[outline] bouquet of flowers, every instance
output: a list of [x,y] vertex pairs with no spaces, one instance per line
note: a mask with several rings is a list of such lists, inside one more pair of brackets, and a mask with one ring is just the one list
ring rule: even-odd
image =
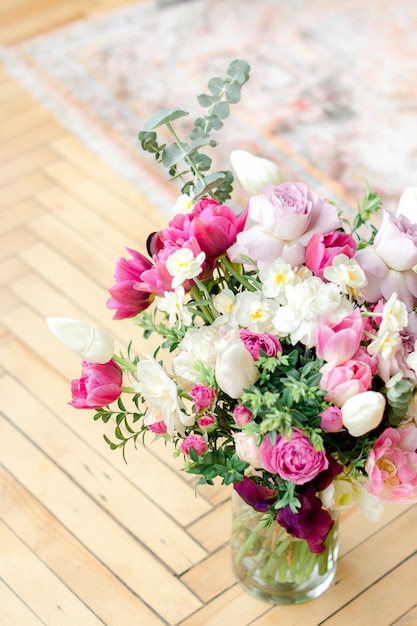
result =
[[[114,320],[130,319],[148,337],[154,332],[161,338],[154,356],[139,357],[128,347],[125,354],[114,354],[114,343],[107,331],[73,319],[47,318],[53,333],[83,358],[81,378],[72,381],[72,407],[95,410],[95,420],[115,421],[115,440],[105,437],[112,449],[124,449],[128,443],[148,434],[172,444],[174,454],[184,458],[184,471],[200,476],[198,483],[233,485],[242,499],[254,510],[263,513],[265,524],[277,523],[291,535],[306,541],[311,554],[321,553],[334,523],[333,512],[357,504],[370,519],[378,519],[384,501],[417,501],[417,315],[417,192],[409,187],[402,196],[395,214],[382,210],[380,199],[368,189],[351,222],[330,199],[320,197],[303,183],[286,181],[283,172],[268,160],[238,150],[230,157],[234,171],[249,198],[240,214],[228,206],[233,180],[231,172],[210,173],[212,159],[205,153],[216,145],[211,133],[221,128],[250,74],[245,61],[233,61],[225,79],[215,77],[208,82],[208,92],[197,97],[206,113],[195,120],[188,142],[181,141],[173,126],[188,113],[179,109],[163,109],[153,116],[139,135],[140,142],[182,185],[172,218],[166,228],[148,236],[148,257],[130,248],[126,257],[118,260],[107,306],[115,311]],[[172,144],[160,142],[156,128],[173,138]],[[373,217],[383,211],[379,230]]]

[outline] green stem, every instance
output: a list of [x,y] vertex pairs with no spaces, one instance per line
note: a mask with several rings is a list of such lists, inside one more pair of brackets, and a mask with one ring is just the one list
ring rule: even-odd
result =
[[226,256],[224,256],[220,259],[222,263],[229,273],[240,282],[240,284],[250,291],[256,291],[255,287],[239,272],[235,268],[233,264],[228,260]]
[[187,153],[184,149],[180,140],[170,122],[167,122],[166,125],[168,129],[173,137],[175,142],[183,156],[183,160],[189,165],[194,176],[198,180],[202,183],[203,187],[207,186],[206,185],[206,181],[204,177],[201,173],[191,157]]
[[130,371],[136,375],[137,371],[137,365],[133,363],[130,360],[120,356],[114,355],[111,359],[118,364],[123,368]]

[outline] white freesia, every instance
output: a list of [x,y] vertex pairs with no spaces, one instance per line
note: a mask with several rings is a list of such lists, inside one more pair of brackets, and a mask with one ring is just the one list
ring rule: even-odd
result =
[[191,249],[183,248],[177,250],[166,259],[166,269],[173,278],[172,283],[173,290],[185,281],[196,277],[201,273],[201,269],[205,259],[205,253],[201,252],[195,257]]
[[384,413],[386,402],[385,398],[381,393],[370,390],[353,396],[346,401],[341,408],[342,414],[342,423],[352,437],[359,437],[374,429],[381,423]]
[[301,278],[297,275],[289,263],[288,263],[281,258],[278,258],[269,265],[259,271],[259,277],[262,283],[262,292],[265,296],[274,298],[281,304],[287,304],[286,289],[289,285],[293,285],[301,282]]
[[164,292],[164,297],[159,299],[157,306],[159,310],[167,312],[169,316],[169,322],[171,326],[182,323],[187,327],[191,325],[192,321],[192,316],[188,308],[184,304],[185,291],[183,286],[181,285],[171,292]]
[[398,297],[396,293],[393,293],[389,299],[384,305],[382,313],[382,320],[380,326],[383,330],[400,331],[408,325],[408,315],[406,306]]
[[232,290],[227,288],[219,292],[218,294],[214,295],[212,299],[214,307],[220,315],[214,322],[215,325],[226,323],[233,323],[232,316],[234,309],[236,297]]
[[243,150],[236,150],[231,152],[230,159],[232,167],[238,179],[246,193],[251,196],[259,194],[267,184],[278,185],[285,182],[286,178],[281,169],[273,162],[265,158],[255,156],[248,152]]
[[178,198],[173,208],[174,215],[178,214],[182,214],[191,213],[193,209],[193,203],[191,198],[186,194],[181,194]]
[[56,317],[47,317],[46,321],[50,329],[60,342],[81,358],[91,363],[106,363],[112,359],[115,350],[113,337],[106,330],[86,323],[81,321],[68,318]]
[[367,350],[369,354],[374,355],[380,354],[383,359],[389,359],[402,347],[401,335],[397,332],[393,332],[388,330],[384,332],[381,327],[378,332],[378,336],[368,345]]
[[248,291],[244,291],[237,294],[231,318],[236,321],[240,327],[247,328],[253,332],[262,333],[272,330],[272,321],[278,306],[278,303],[271,299],[266,298],[260,291],[252,292]]
[[360,303],[363,299],[361,293],[361,289],[367,285],[367,279],[364,272],[359,264],[355,259],[347,257],[344,253],[334,257],[332,261],[332,265],[325,268],[323,272],[325,278],[339,286],[343,293],[356,298]]
[[162,419],[165,423],[169,435],[173,436],[175,432],[182,434],[185,432],[185,426],[191,426],[195,420],[194,415],[187,415],[181,408],[176,385],[173,380],[169,377],[161,365],[154,359],[150,358],[139,361],[137,368],[137,381],[132,384],[136,392],[140,393],[153,410],[160,414]]
[[407,187],[402,194],[396,211],[396,217],[403,215],[409,219],[413,224],[417,223],[417,187]]
[[215,377],[220,389],[232,398],[236,399],[242,395],[244,389],[247,389],[258,380],[259,372],[252,357],[240,338],[238,329],[237,328],[230,331],[215,343],[215,347],[217,355],[215,367]]
[[203,326],[199,328],[192,327],[188,329],[183,339],[179,345],[180,352],[173,358],[173,370],[176,376],[195,382],[199,382],[199,373],[197,367],[199,363],[207,369],[214,370],[216,359],[215,343],[222,335],[225,332],[224,327],[207,326]]

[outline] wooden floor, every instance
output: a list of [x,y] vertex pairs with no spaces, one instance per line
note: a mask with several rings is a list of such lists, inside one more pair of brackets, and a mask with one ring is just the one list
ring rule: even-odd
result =
[[[131,187],[91,154],[0,68],[0,606],[0,626],[178,625],[287,626],[413,625],[417,625],[417,507],[388,507],[381,521],[373,525],[355,510],[343,515],[340,559],[335,586],[320,599],[297,607],[272,607],[247,595],[235,584],[229,562],[230,490],[223,488],[202,489],[196,499],[193,487],[165,449],[155,446],[132,451],[126,465],[118,453],[110,452],[101,437],[102,427],[92,421],[91,414],[69,408],[69,380],[79,375],[79,362],[52,337],[43,319],[50,314],[92,321],[109,329],[121,345],[130,338],[128,325],[114,323],[104,305],[112,278],[114,262],[127,245],[143,249],[143,234],[163,226],[163,220]],[[115,0],[2,0],[0,11],[0,43],[7,46],[75,19],[124,4]]]

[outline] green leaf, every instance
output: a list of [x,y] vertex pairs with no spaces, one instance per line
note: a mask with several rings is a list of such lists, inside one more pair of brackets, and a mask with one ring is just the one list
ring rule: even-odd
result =
[[229,116],[230,112],[230,107],[228,103],[223,101],[215,104],[210,112],[217,117],[222,120],[227,118]]
[[216,77],[210,79],[208,83],[208,87],[211,93],[215,96],[221,96],[222,93],[224,88],[225,82],[222,78]]
[[180,109],[176,108],[162,108],[148,119],[144,126],[145,130],[150,131],[163,125],[170,123],[175,120],[182,117],[189,115],[189,113]]
[[214,97],[206,94],[200,94],[197,98],[200,105],[204,108],[210,107],[213,103],[217,101],[217,98]]
[[227,73],[231,78],[237,82],[242,85],[246,83],[249,79],[250,67],[246,61],[242,60],[235,60],[231,62],[231,63],[228,69]]
[[173,143],[162,151],[162,162],[165,167],[170,168],[178,163],[183,160],[185,155],[188,151],[189,147],[188,144],[182,143],[182,150],[177,144]]

